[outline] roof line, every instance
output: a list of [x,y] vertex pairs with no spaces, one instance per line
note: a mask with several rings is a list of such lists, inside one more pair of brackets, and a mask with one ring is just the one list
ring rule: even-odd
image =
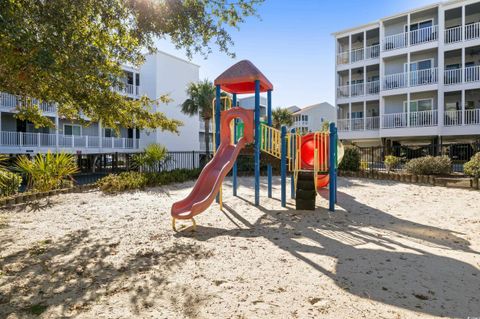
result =
[[419,11],[426,10],[432,8],[457,2],[460,2],[457,0],[450,0],[446,1],[436,2],[431,4],[416,8],[404,11],[378,19],[368,23],[358,26],[345,29],[331,33],[332,36],[336,36],[340,34],[347,33],[348,33],[355,30],[369,27],[378,24],[383,21],[390,20],[408,13],[413,13]]
[[157,49],[156,53],[161,53],[167,56],[171,57],[180,61],[186,63],[199,67],[202,67],[198,64],[194,63],[190,61],[179,57],[174,55],[161,50]]

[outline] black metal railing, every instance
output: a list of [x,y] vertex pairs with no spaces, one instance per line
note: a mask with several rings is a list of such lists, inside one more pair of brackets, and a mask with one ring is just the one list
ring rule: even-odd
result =
[[405,163],[409,160],[416,158],[427,156],[448,156],[452,162],[452,170],[455,172],[463,172],[463,165],[470,160],[475,153],[480,151],[480,143],[462,144],[433,144],[420,146],[406,145],[401,145],[373,147],[358,147],[361,155],[361,168],[367,170],[385,170],[384,160],[386,155],[391,155],[399,157],[402,159],[401,163],[396,169],[402,169]]

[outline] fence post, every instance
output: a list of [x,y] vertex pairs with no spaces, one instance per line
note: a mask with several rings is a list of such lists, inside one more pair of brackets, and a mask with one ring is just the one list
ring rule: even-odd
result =
[[192,151],[192,169],[195,169],[195,151]]
[[291,174],[291,198],[295,200],[295,173],[293,167],[295,165],[296,157],[296,146],[297,148],[296,141],[295,128],[291,128],[291,144],[290,148],[291,152],[290,154],[291,160],[290,158],[291,163],[291,168],[290,166]]
[[337,150],[337,130],[334,123],[330,123],[330,127],[329,156],[329,176],[330,180],[329,187],[329,211],[335,212],[335,210],[337,182],[336,180]]

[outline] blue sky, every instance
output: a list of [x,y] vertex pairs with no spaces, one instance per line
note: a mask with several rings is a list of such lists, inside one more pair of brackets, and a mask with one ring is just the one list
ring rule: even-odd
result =
[[[243,59],[251,60],[269,79],[274,84],[273,107],[296,105],[302,107],[324,101],[334,104],[334,62],[335,54],[333,32],[371,22],[383,17],[439,1],[425,0],[336,0],[267,0],[258,8],[261,19],[249,18],[246,23],[240,26],[240,30],[231,32],[235,45],[232,49],[236,54],[236,59],[231,59],[221,52],[213,45],[213,53],[206,59],[197,55],[191,60],[200,65],[200,78],[214,79],[227,68],[236,62]],[[160,41],[158,48],[169,53],[185,58],[184,52],[175,50],[168,41]]]

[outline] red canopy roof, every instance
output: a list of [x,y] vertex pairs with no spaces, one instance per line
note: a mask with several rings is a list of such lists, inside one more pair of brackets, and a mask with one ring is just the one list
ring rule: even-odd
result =
[[242,60],[229,68],[213,81],[215,85],[220,85],[223,90],[229,93],[237,93],[242,94],[255,92],[255,80],[260,80],[260,92],[265,92],[269,90],[273,90],[273,85],[254,64],[247,60]]

